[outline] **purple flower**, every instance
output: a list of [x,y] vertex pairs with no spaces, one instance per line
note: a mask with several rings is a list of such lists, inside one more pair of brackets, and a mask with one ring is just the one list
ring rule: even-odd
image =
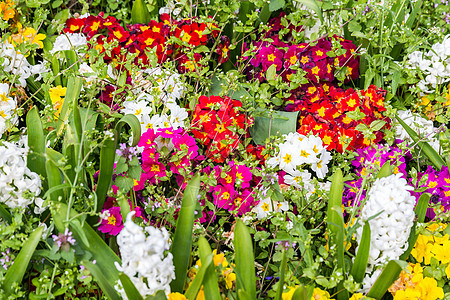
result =
[[65,251],[69,251],[70,247],[75,244],[76,240],[72,237],[72,232],[70,232],[68,228],[66,228],[64,234],[60,233],[57,235],[52,235],[53,240],[57,243],[59,249],[63,249]]

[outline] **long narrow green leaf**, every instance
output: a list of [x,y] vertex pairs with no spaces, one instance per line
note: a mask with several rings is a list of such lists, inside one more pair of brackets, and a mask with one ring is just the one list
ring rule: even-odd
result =
[[[345,230],[342,210],[341,205],[342,207],[343,186],[344,186],[342,171],[339,169],[334,173],[329,195],[329,199],[327,211],[327,231],[329,234],[329,241],[330,245],[335,245],[337,250],[337,266],[342,269],[343,273],[346,275],[344,259],[344,230]],[[348,299],[348,294],[343,285],[343,280],[338,284],[337,289],[342,292],[337,293],[337,300]]]
[[249,230],[242,221],[240,218],[236,222],[234,236],[235,261],[236,263],[236,276],[240,278],[240,280],[236,280],[236,289],[239,290],[241,289],[248,293],[251,299],[256,299],[256,281],[254,260],[253,245]]
[[47,180],[49,189],[55,189],[50,195],[50,199],[55,202],[60,201],[66,201],[63,190],[56,188],[63,183],[62,175],[59,168],[57,167],[56,163],[62,158],[62,154],[50,148],[47,148],[46,151],[47,158],[46,165]]
[[146,297],[145,300],[167,300],[167,298],[164,291],[160,290],[161,291],[158,291],[155,295],[149,296]]
[[[205,299],[217,300],[221,299],[217,276],[215,269],[214,264],[211,264],[206,271],[204,280],[203,284],[204,288]],[[206,260],[208,256],[212,254],[210,246],[205,237],[200,237],[199,242],[199,254],[201,261]]]
[[56,131],[59,136],[62,132],[66,123],[68,120],[71,113],[70,111],[75,101],[78,101],[82,85],[82,78],[78,77],[73,77],[69,77],[67,87],[65,98],[59,116],[57,123]]
[[7,222],[9,224],[11,224],[12,220],[12,217],[8,210],[4,208],[3,204],[1,202],[0,205],[0,219]]
[[199,291],[200,291],[202,285],[204,281],[207,270],[212,264],[213,259],[213,255],[211,252],[210,256],[209,254],[203,262],[202,260],[202,264],[196,275],[194,279],[187,290],[185,294],[185,297],[189,300],[195,300]]
[[108,138],[103,143],[103,145],[100,151],[100,165],[98,181],[96,190],[97,200],[97,212],[100,212],[102,210],[105,198],[108,190],[111,184],[114,166],[115,150],[115,142]]
[[54,55],[52,59],[51,65],[52,71],[54,76],[56,76],[54,81],[54,85],[57,86],[62,86],[62,78],[60,74],[59,75],[60,69],[60,62],[58,57],[56,56],[58,55]]
[[120,281],[125,292],[128,298],[128,299],[143,300],[143,298],[141,294],[139,292],[136,287],[128,276],[124,273],[120,273],[119,275]]
[[361,240],[358,247],[358,251],[355,258],[350,274],[351,274],[356,282],[361,283],[364,278],[369,256],[370,247],[371,233],[369,222],[366,222],[364,226]]
[[420,139],[416,132],[409,127],[406,123],[397,116],[396,115],[396,119],[407,132],[411,138],[412,138],[415,143],[418,143],[418,146],[423,152],[430,160],[435,167],[439,170],[445,165],[445,163],[441,156],[426,142],[420,141]]
[[12,292],[13,283],[14,284],[20,285],[28,265],[33,254],[41,238],[44,228],[43,226],[40,226],[33,231],[25,243],[17,256],[14,261],[14,264],[10,267],[6,273],[2,288],[8,297]]
[[417,223],[423,223],[425,219],[426,213],[429,205],[430,195],[425,193],[420,196],[420,197],[417,202],[415,209],[415,213],[417,217],[417,221],[414,221],[413,226],[412,226],[408,240],[408,248],[400,257],[401,260],[406,260],[409,256],[417,240],[418,236],[416,232]]
[[116,125],[115,130],[115,142],[118,143],[120,142],[120,136],[122,129],[123,125],[128,125],[130,128],[132,133],[133,139],[132,146],[133,146],[137,145],[140,139],[141,135],[141,128],[140,123],[136,116],[134,115],[129,114],[124,116],[120,119]]
[[[47,178],[45,165],[46,161],[45,154],[45,139],[41,119],[40,119],[37,107],[35,105],[27,114],[26,119],[28,138],[28,145],[30,149],[27,159],[27,165],[30,170],[38,174],[43,178]],[[47,187],[47,182],[44,180],[43,185],[44,191]]]
[[408,263],[404,261],[398,260],[391,260],[386,266],[370,290],[367,295],[367,297],[371,297],[380,300],[389,288],[397,279],[402,269],[407,269]]
[[422,4],[423,4],[423,0],[418,0],[414,5],[414,7],[405,24],[406,27],[410,29],[412,29],[414,22],[415,21],[417,16],[421,10]]
[[64,52],[66,59],[66,68],[67,68],[71,67],[75,72],[78,71],[79,67],[79,64],[77,55],[75,51],[76,50],[65,50]]
[[93,276],[96,280],[104,294],[113,300],[120,300],[121,298],[118,294],[113,285],[111,285],[107,277],[103,272],[102,268],[101,268],[96,264],[98,263],[94,264],[92,262],[88,261],[82,261],[81,264],[85,266],[92,274]]
[[[83,250],[92,254],[91,260],[95,261],[95,265],[92,266],[87,263],[84,264],[93,274],[103,291],[112,299],[120,299],[114,288],[118,281],[119,277],[119,273],[114,262],[121,263],[119,258],[89,224],[85,221],[82,227],[85,237],[88,241],[89,245],[83,244],[83,239],[73,227],[72,223],[66,224],[65,219],[68,208],[67,204],[63,203],[57,203],[52,211],[53,216],[57,230],[63,233],[68,225],[71,229],[78,244]],[[77,211],[70,209],[70,218],[73,218],[79,215]],[[89,266],[98,271],[94,273],[89,267]]]
[[192,235],[194,219],[194,214],[197,201],[197,197],[200,186],[200,176],[197,174],[187,185],[183,195],[183,197],[173,241],[171,252],[173,256],[173,261],[175,269],[175,274],[176,278],[170,284],[172,292],[182,292],[184,287],[192,246]]

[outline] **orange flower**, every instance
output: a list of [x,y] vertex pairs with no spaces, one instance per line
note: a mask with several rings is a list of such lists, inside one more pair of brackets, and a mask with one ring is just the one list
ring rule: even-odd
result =
[[0,2],[0,10],[2,17],[3,20],[7,21],[10,19],[14,18],[15,14],[16,10],[15,12],[14,6],[15,4],[11,0],[7,0],[7,1]]

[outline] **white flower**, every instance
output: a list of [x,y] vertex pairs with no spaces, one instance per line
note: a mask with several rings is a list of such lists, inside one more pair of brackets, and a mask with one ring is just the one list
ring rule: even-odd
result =
[[281,211],[286,211],[289,209],[289,205],[287,201],[279,202],[276,201],[271,199],[270,197],[266,197],[258,203],[258,205],[253,208],[252,211],[256,213],[256,218],[261,219],[268,217],[271,213]]
[[188,114],[185,108],[182,108],[176,104],[174,104],[170,106],[170,114],[169,121],[171,126],[175,129],[179,128],[183,128],[185,127],[184,122],[184,120],[188,118]]
[[36,206],[34,210],[37,213],[42,213],[46,208],[43,207],[43,200],[38,197],[41,191],[41,181],[38,174],[32,172],[28,169],[26,160],[28,149],[16,144],[4,141],[2,146],[0,146],[0,202],[4,203],[10,208],[24,208],[34,202]]
[[94,70],[85,62],[81,63],[78,71],[81,75],[85,76],[84,81],[87,87],[89,88],[97,78],[97,77]]
[[[359,221],[361,226],[370,218],[373,218],[369,222],[371,230],[371,238],[369,254],[368,267],[366,271],[368,278],[372,277],[372,270],[376,269],[391,260],[396,259],[405,251],[408,246],[408,239],[415,215],[414,213],[415,197],[408,192],[414,189],[410,187],[400,173],[376,180],[368,193],[368,198],[362,209]],[[363,228],[359,227],[356,233],[358,243],[361,241]],[[364,284],[364,288],[370,288],[369,284]]]
[[315,171],[318,178],[323,179],[327,173],[328,171],[328,167],[327,165],[331,159],[332,158],[329,152],[324,149],[323,149],[320,154],[319,160],[317,163],[313,163],[311,166],[312,170]]
[[75,49],[77,51],[80,47],[88,45],[87,44],[87,40],[83,33],[66,33],[62,34],[57,37],[53,46],[52,50],[48,51],[52,54],[56,53],[56,52]]
[[121,113],[126,114],[132,114],[136,116],[142,125],[144,122],[144,116],[148,116],[152,112],[152,108],[148,106],[147,107],[147,102],[144,100],[135,100],[131,101],[124,101],[123,104],[123,108],[121,109]]
[[[122,265],[115,263],[118,270],[125,273],[130,279],[143,297],[153,295],[158,291],[163,290],[167,296],[170,292],[170,282],[175,278],[174,267],[172,261],[172,253],[164,254],[166,250],[169,250],[169,234],[165,228],[160,229],[148,226],[143,229],[131,220],[135,213],[134,211],[128,214],[124,227],[117,237],[117,243],[118,243],[122,259]],[[121,294],[124,299],[128,299],[119,281],[119,286],[116,288]]]
[[[409,127],[417,133],[420,138],[426,141],[439,153],[440,149],[440,145],[439,141],[435,136],[438,130],[433,126],[433,122],[413,113],[409,110],[405,111],[398,111],[399,118],[403,120]],[[414,142],[406,131],[401,125],[402,124],[397,123],[396,128],[396,138],[404,140],[410,143]]]
[[301,189],[303,188],[308,189],[312,185],[310,181],[311,181],[311,175],[309,172],[305,171],[304,172],[296,170],[292,175],[287,174],[284,176],[284,180],[286,184],[292,185],[296,187]]

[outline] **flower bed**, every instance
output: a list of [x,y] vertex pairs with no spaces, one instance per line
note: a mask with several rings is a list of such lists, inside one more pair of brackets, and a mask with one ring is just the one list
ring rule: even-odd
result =
[[444,1],[305,1],[301,0],[201,1],[102,1],[82,2],[6,0],[1,2],[0,89],[0,299],[352,299],[446,299],[450,297],[450,230],[449,113],[450,96],[450,6]]

